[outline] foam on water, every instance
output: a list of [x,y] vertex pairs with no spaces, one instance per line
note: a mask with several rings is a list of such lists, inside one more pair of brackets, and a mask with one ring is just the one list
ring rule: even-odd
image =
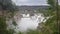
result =
[[29,29],[37,29],[38,23],[41,23],[43,21],[44,17],[43,16],[42,17],[40,13],[40,15],[35,15],[30,17],[29,14],[25,15],[26,14],[21,14],[23,15],[23,19],[22,17],[21,20],[17,22],[18,26],[17,24],[16,29],[18,31],[24,32],[22,31],[27,31]]
[[[14,26],[12,23],[12,19],[9,20],[11,21],[7,21],[8,27],[8,29],[13,29],[17,32],[22,31],[20,32],[24,32],[28,30],[29,29],[33,29],[31,30],[37,29],[38,23],[44,22],[43,21],[45,18],[41,15],[43,14],[35,14],[32,16],[29,15],[31,14],[20,14],[24,17],[19,16],[21,15],[15,16],[14,17],[14,18],[17,24],[17,26]],[[17,20],[17,18],[18,18],[18,19]],[[10,24],[10,22],[11,22],[11,23]]]

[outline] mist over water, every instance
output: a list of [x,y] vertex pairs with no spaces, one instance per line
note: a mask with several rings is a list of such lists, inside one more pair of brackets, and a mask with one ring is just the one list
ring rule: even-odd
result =
[[[15,14],[17,15],[14,15],[14,20],[16,21],[17,25],[15,27],[12,23],[13,20],[11,18],[8,22],[7,20],[8,28],[9,29],[13,29],[17,32],[22,31],[20,32],[25,32],[29,30],[30,28],[30,30],[34,30],[37,29],[39,23],[42,23],[45,18],[43,14],[44,13],[33,13],[31,16],[31,14],[27,12],[27,14],[20,13],[20,11]],[[46,21],[46,20],[45,19],[45,21]]]
[[41,14],[34,14],[34,16],[30,16],[30,14],[24,15],[26,14],[22,14],[23,17],[19,20],[18,20],[17,24],[18,24],[16,27],[16,31],[20,31],[23,32],[28,30],[29,29],[33,30],[36,29],[37,29],[38,23],[41,23],[43,21],[44,17],[40,15],[43,15]]

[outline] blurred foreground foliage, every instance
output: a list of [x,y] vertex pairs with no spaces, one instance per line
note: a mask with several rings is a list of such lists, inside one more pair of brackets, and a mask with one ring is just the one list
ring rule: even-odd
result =
[[6,18],[10,17],[11,18],[12,17],[13,19],[14,13],[16,10],[17,9],[16,6],[12,1],[13,0],[0,0],[0,13],[1,11],[0,18],[0,34],[13,34],[14,32],[15,31],[11,29],[7,30]]
[[14,32],[14,30],[7,30],[6,18],[4,16],[0,16],[0,34],[13,34]]

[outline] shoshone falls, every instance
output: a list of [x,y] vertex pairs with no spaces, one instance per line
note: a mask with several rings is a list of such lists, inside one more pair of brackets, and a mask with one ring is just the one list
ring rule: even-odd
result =
[[[11,18],[8,22],[7,20],[8,24],[8,29],[13,29],[17,32],[22,31],[20,32],[25,32],[29,29],[33,30],[36,29],[37,29],[38,25],[38,23],[45,22],[46,20],[42,13],[37,13],[32,16],[29,15],[31,14],[22,14],[18,15],[18,14],[14,16],[15,22],[16,20],[17,25],[15,27],[12,23],[12,19]],[[45,19],[45,20],[44,21],[44,19]]]

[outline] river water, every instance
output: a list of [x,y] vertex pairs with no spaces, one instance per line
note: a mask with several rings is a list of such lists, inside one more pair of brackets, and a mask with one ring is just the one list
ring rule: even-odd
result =
[[[15,26],[11,23],[9,23],[10,25],[9,24],[8,28],[15,29],[15,31],[20,32],[18,31],[24,32],[30,29],[32,30],[37,29],[38,23],[44,22],[42,21],[46,18],[42,15],[44,14],[38,13],[36,14],[35,14],[32,16],[29,15],[31,14],[22,14],[21,13],[22,17],[16,16],[14,16],[15,20],[16,20],[17,26]],[[11,19],[10,22],[12,21]],[[17,18],[18,18],[18,19],[17,20]],[[45,19],[45,21],[46,21],[46,20]]]

